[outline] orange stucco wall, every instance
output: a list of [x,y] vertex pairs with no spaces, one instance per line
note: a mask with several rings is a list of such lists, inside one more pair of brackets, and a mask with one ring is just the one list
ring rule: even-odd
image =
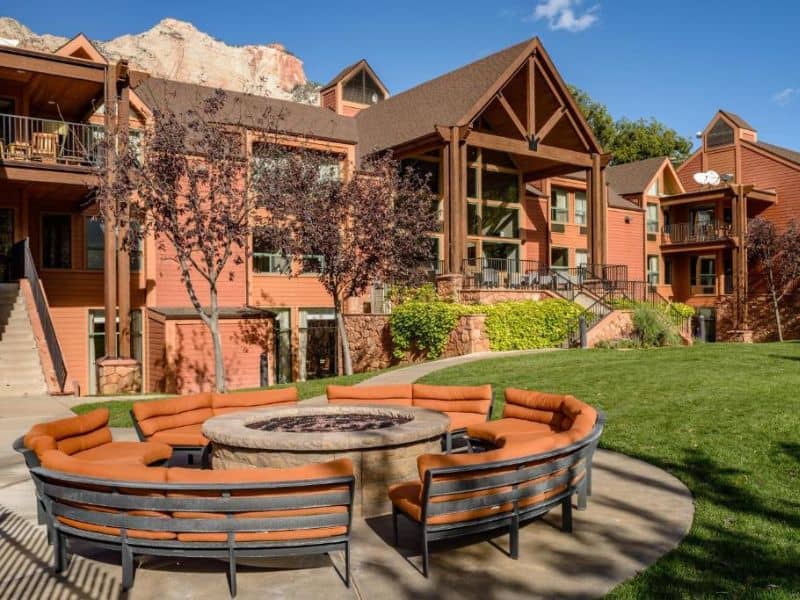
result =
[[608,227],[608,264],[628,264],[628,279],[642,282],[645,278],[643,234],[644,230],[644,213],[633,211],[609,208],[607,213]]

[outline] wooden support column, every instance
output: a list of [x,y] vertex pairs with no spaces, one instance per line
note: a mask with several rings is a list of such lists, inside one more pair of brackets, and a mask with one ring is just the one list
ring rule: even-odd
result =
[[462,272],[462,266],[465,250],[465,233],[466,229],[465,218],[466,209],[462,187],[462,171],[465,167],[462,163],[461,141],[458,127],[451,127],[449,144],[447,149],[448,155],[448,203],[450,236],[448,248],[450,267],[450,272],[458,273]]
[[733,302],[731,320],[733,324],[733,329],[739,329],[741,321],[740,309],[741,307],[741,298],[740,291],[741,281],[739,265],[740,259],[740,255],[744,250],[743,245],[743,241],[740,229],[738,208],[739,204],[738,189],[737,194],[731,198],[731,213],[733,232],[736,242],[731,252],[732,274]]
[[[117,297],[119,309],[119,356],[123,358],[131,358],[131,333],[130,328],[131,318],[130,314],[131,306],[130,277],[130,254],[126,244],[120,243],[117,253]],[[117,125],[116,132],[119,153],[127,152],[127,139],[129,124],[129,88],[127,84],[127,75],[125,75],[119,94],[119,101],[116,116]],[[121,206],[118,230],[119,240],[125,240],[130,224],[130,213],[129,208],[126,203]],[[120,82],[119,75],[116,82]]]
[[741,329],[749,329],[749,317],[748,296],[749,280],[746,244],[747,232],[747,194],[743,185],[739,184],[737,188],[737,192],[739,215],[739,222],[738,226],[739,236],[739,255],[738,265],[735,266],[739,274],[739,284],[738,288],[740,296],[740,322],[738,326]]
[[607,262],[606,255],[607,240],[606,227],[607,213],[605,205],[605,192],[603,182],[603,171],[600,154],[594,153],[592,157],[592,165],[587,171],[587,183],[589,195],[588,211],[589,223],[589,241],[590,263],[599,265]]
[[444,145],[440,151],[440,180],[442,183],[442,193],[441,200],[442,204],[443,232],[443,246],[442,251],[443,269],[443,273],[451,273],[455,272],[451,263],[451,255],[450,248],[453,238],[451,228],[451,220],[452,209],[450,205],[450,194],[449,145]]
[[[108,210],[105,216],[104,229],[104,302],[105,324],[105,351],[106,357],[117,358],[117,329],[116,325],[117,311],[117,288],[116,223],[113,214],[113,210]],[[109,65],[106,70],[104,113],[105,136],[107,141],[105,161],[107,165],[113,164],[114,156],[114,146],[110,141],[114,139],[116,112],[117,72],[114,66]]]

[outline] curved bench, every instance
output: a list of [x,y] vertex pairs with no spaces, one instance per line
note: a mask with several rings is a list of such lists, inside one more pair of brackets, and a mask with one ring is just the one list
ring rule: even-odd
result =
[[70,543],[74,541],[120,552],[123,590],[131,589],[134,581],[136,555],[214,558],[229,561],[228,577],[231,595],[236,595],[236,557],[264,557],[327,553],[342,550],[345,554],[344,583],[349,587],[350,561],[350,537],[354,484],[352,463],[346,459],[288,469],[241,469],[225,471],[205,471],[196,469],[134,466],[122,470],[73,458],[56,449],[43,453],[41,465],[29,469],[37,489],[37,501],[45,518],[49,539],[55,546],[55,572],[61,574],[69,565]]
[[149,465],[167,461],[171,458],[172,452],[170,446],[156,441],[146,442],[125,442],[113,441],[111,431],[108,426],[109,410],[105,408],[99,408],[84,414],[34,425],[21,439],[15,442],[15,446],[24,456],[28,467],[38,466],[42,455],[49,450],[59,450],[78,459],[91,462],[110,463],[121,465]]
[[453,449],[452,438],[465,436],[469,425],[485,423],[491,414],[493,398],[491,385],[473,386],[452,386],[417,384],[396,384],[392,385],[372,385],[354,386],[328,385],[325,393],[330,404],[379,404],[409,406],[431,409],[444,413],[450,418],[450,427],[445,442],[445,449],[448,453]]
[[298,400],[297,388],[293,387],[274,390],[257,390],[245,392],[219,393],[206,392],[161,400],[135,402],[130,414],[135,429],[140,440],[161,442],[170,446],[173,451],[173,463],[194,466],[208,466],[207,448],[210,441],[202,434],[203,423],[211,417],[238,411],[262,407],[295,404]]
[[[520,433],[506,434],[498,441],[499,447],[487,452],[471,454],[423,455],[418,458],[419,480],[397,484],[388,490],[393,506],[394,544],[398,544],[398,518],[401,514],[419,527],[423,554],[423,574],[427,577],[429,569],[429,542],[493,530],[508,530],[510,537],[510,556],[516,559],[519,553],[518,535],[520,524],[545,514],[559,504],[562,509],[562,530],[572,531],[572,496],[578,494],[578,509],[585,507],[590,484],[591,462],[604,425],[604,415],[585,405],[586,409],[575,430],[540,435]],[[591,418],[589,430],[580,433],[583,422]]]

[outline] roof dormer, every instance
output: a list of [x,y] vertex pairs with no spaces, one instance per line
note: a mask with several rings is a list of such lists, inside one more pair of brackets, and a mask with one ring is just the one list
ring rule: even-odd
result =
[[356,63],[345,68],[320,90],[320,105],[344,116],[354,116],[363,109],[378,103],[389,97],[389,91],[380,80],[366,60],[362,59]]
[[757,132],[749,123],[736,114],[720,109],[715,117],[703,133],[704,145],[706,150],[712,150],[720,147],[732,145],[739,140],[745,140],[751,142],[757,142]]

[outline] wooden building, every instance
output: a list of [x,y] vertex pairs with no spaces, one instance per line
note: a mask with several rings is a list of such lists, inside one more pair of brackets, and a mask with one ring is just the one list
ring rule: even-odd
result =
[[[533,38],[393,96],[364,59],[344,69],[321,90],[319,107],[230,92],[245,110],[236,112],[249,152],[259,136],[240,117],[269,108],[281,112],[288,143],[303,143],[338,156],[337,173],[344,178],[371,152],[390,149],[404,162],[428,173],[440,197],[441,227],[430,235],[437,259],[431,267],[442,283],[462,288],[487,284],[526,297],[520,281],[528,272],[596,266],[625,268],[625,279],[646,281],[670,297],[702,306],[720,306],[731,281],[747,281],[739,242],[746,218],[762,213],[784,221],[797,212],[784,204],[796,200],[800,156],[758,142],[754,130],[734,116],[721,112],[707,130],[702,149],[676,172],[666,159],[606,168],[611,158],[602,151],[540,40]],[[131,382],[145,391],[188,391],[210,387],[214,372],[207,332],[193,312],[173,259],[148,238],[135,253],[118,250],[113,229],[98,219],[92,193],[104,140],[126,131],[134,141],[156,108],[190,109],[214,92],[209,88],[130,73],[124,63],[109,64],[84,36],[78,36],[52,55],[0,46],[0,276],[37,288],[26,298],[50,392],[92,394]],[[287,279],[282,259],[270,249],[254,245],[242,264],[234,264],[220,291],[229,388],[333,375],[337,371],[332,302],[313,274]],[[730,224],[718,240],[677,238],[707,216],[697,208],[713,205],[713,222]],[[735,174],[730,184],[713,190],[694,187],[691,173],[712,168]],[[379,311],[383,300],[377,292],[348,302],[349,311]]]

